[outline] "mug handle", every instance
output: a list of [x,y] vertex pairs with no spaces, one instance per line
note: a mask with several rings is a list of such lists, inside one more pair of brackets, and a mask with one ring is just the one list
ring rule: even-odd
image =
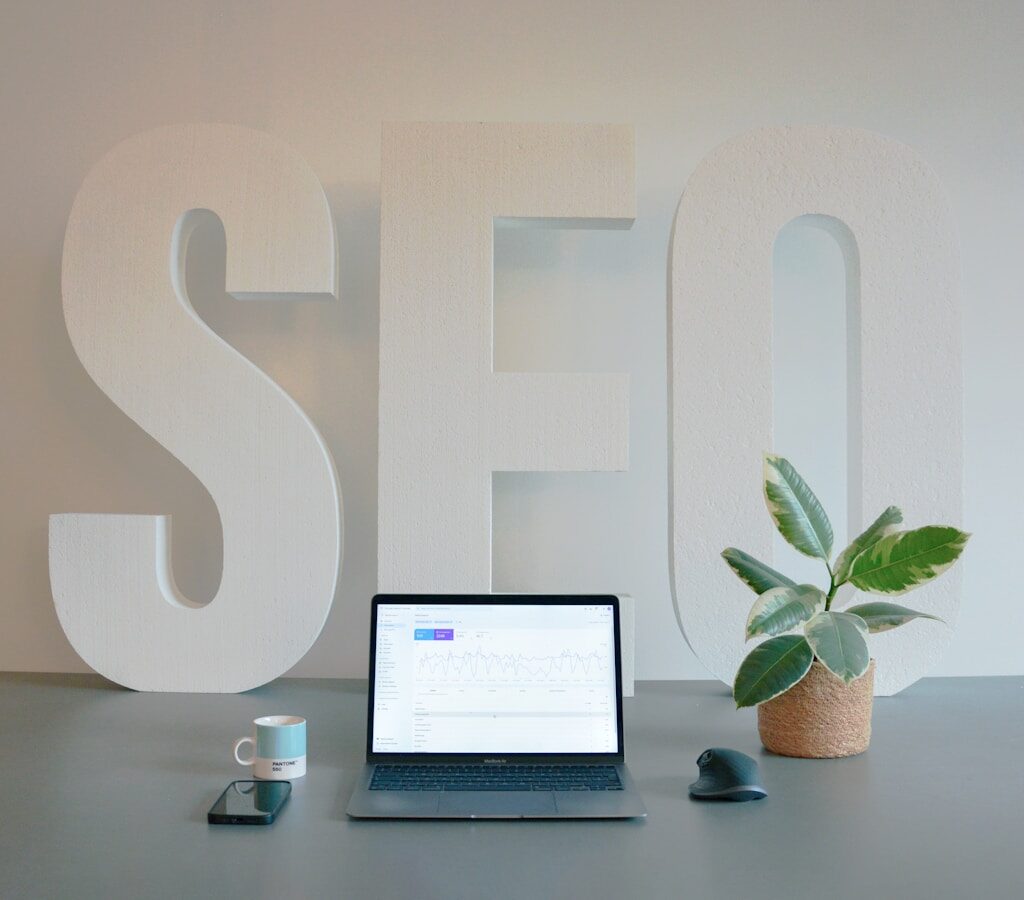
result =
[[[234,744],[233,749],[233,753],[235,758],[238,763],[244,766],[252,765],[255,761],[255,742],[253,737],[247,736],[238,739]],[[242,759],[239,755],[239,749],[247,742],[253,745],[253,755],[247,759]]]

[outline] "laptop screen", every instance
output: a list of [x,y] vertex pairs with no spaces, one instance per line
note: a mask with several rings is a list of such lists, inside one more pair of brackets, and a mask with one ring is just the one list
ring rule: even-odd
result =
[[581,603],[474,602],[380,602],[376,605],[371,753],[477,754],[571,754],[619,752],[615,625],[615,606],[598,596]]

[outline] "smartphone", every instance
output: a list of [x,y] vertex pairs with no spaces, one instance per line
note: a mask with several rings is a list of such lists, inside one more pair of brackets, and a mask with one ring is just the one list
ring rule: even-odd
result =
[[289,798],[291,791],[291,783],[286,781],[250,781],[233,781],[224,791],[208,812],[208,822],[212,824],[242,824],[265,825],[272,823],[280,810]]

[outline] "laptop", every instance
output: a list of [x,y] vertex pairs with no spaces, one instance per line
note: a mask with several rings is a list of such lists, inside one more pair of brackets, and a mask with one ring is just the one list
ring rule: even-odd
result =
[[646,809],[624,763],[619,606],[616,596],[465,595],[377,595],[372,602],[366,762],[346,811],[353,818],[626,818],[646,816]]

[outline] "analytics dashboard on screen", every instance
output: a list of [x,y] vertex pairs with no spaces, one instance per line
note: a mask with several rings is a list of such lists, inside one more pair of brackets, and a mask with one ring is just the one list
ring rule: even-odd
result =
[[615,753],[618,749],[614,624],[614,610],[610,604],[577,605],[483,604],[449,604],[441,603],[379,604],[377,614],[372,751],[382,753]]

